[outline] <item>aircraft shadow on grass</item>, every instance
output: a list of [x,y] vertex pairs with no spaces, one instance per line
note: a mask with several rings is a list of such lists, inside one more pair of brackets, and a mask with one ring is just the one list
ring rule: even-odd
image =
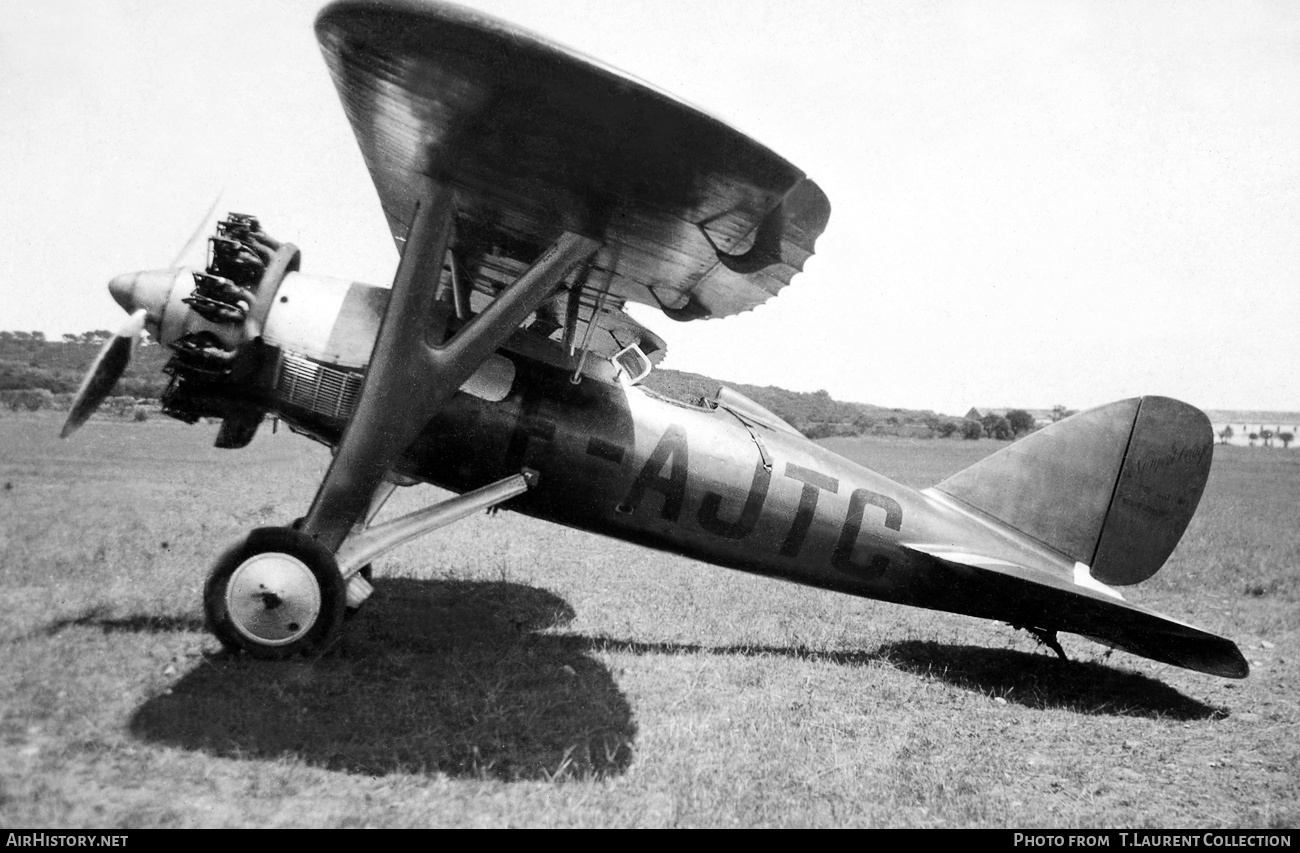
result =
[[[220,653],[206,658],[172,687],[171,693],[151,698],[132,716],[131,731],[144,740],[235,758],[276,759],[289,755],[332,770],[375,776],[396,772],[442,772],[455,777],[518,780],[607,777],[623,773],[631,761],[636,730],[630,706],[608,670],[593,657],[601,653],[785,656],[857,667],[876,662],[1033,708],[1064,708],[1087,714],[1202,719],[1224,714],[1150,677],[1091,662],[1061,661],[1044,654],[912,640],[886,644],[873,651],[822,651],[802,646],[710,645],[641,642],[600,636],[538,632],[567,625],[575,615],[568,602],[545,590],[502,581],[379,579],[365,615],[346,630],[338,646],[320,658],[269,663]],[[153,631],[198,630],[190,621],[138,617],[105,621],[105,630]]]
[[912,640],[885,644],[873,651],[826,651],[803,646],[778,646],[756,645],[713,646],[676,643],[649,643],[611,638],[568,635],[567,639],[579,649],[590,651],[614,650],[635,654],[693,654],[790,657],[856,667],[879,662],[904,671],[942,680],[957,687],[1003,698],[1008,702],[1041,709],[1060,708],[1087,714],[1170,718],[1184,720],[1226,717],[1226,711],[1200,702],[1155,679],[1094,662],[1066,661],[1044,654]]
[[961,688],[975,690],[1031,708],[1062,708],[1086,714],[1168,718],[1182,721],[1225,717],[1227,712],[1191,698],[1154,678],[1095,662],[1074,660],[1064,661],[1046,654],[911,640],[883,645],[878,653],[897,668],[937,678]]
[[547,591],[502,581],[378,579],[364,615],[348,627],[337,646],[320,658],[268,663],[222,653],[205,658],[166,694],[148,700],[131,718],[131,731],[144,740],[235,758],[275,759],[294,755],[315,766],[374,777],[396,772],[441,772],[457,777],[520,780],[604,777],[624,773],[631,760],[636,728],[629,705],[608,671],[581,648],[540,631],[569,623],[575,614],[567,602]]

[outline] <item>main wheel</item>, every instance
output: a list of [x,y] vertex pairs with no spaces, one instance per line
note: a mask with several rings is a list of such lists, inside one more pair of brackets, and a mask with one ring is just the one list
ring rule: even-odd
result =
[[346,607],[346,587],[332,554],[312,538],[291,528],[260,528],[227,550],[217,561],[205,586],[204,605],[209,630],[229,649],[243,651],[260,659],[280,659],[319,652],[336,639],[340,631]]

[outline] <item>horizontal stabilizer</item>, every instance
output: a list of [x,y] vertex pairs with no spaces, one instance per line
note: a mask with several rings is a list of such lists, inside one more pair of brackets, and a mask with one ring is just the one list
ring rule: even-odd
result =
[[1068,579],[1047,571],[1026,567],[1001,559],[923,545],[901,547],[918,559],[915,584],[925,593],[914,600],[899,599],[906,603],[1006,621],[1019,626],[1070,632],[1146,658],[1222,677],[1245,678],[1250,670],[1238,647],[1230,640],[1126,601],[1094,581],[1084,578]]

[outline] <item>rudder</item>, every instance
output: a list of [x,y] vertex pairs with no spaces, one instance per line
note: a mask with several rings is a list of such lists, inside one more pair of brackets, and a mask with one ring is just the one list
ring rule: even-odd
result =
[[1208,478],[1213,454],[1213,431],[1206,414],[1189,405],[1166,397],[1145,397],[1140,406],[1126,455],[1103,526],[1097,549],[1090,564],[1093,577],[1107,584],[1126,585],[1138,583],[1156,574],[1172,552],[1194,514]]

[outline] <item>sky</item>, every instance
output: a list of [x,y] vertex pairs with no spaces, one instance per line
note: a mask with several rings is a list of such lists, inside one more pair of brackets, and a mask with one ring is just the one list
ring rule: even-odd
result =
[[[710,0],[479,0],[468,3],[621,68],[722,118],[792,161],[823,188],[833,204],[830,222],[804,272],[769,303],[738,317],[678,324],[649,309],[632,313],[669,342],[666,366],[742,383],[827,391],[839,399],[960,414],[972,407],[1083,408],[1145,393],[1176,397],[1208,409],[1300,410],[1300,4],[1293,2],[1099,2],[926,2]],[[8,0],[0,28],[0,329],[41,330],[49,336],[118,326],[124,318],[105,288],[115,274],[170,265],[211,206],[259,215],[271,235],[303,248],[303,271],[380,283],[391,281],[398,255],[314,38],[312,23],[321,3],[273,0],[157,3],[146,0]]]

